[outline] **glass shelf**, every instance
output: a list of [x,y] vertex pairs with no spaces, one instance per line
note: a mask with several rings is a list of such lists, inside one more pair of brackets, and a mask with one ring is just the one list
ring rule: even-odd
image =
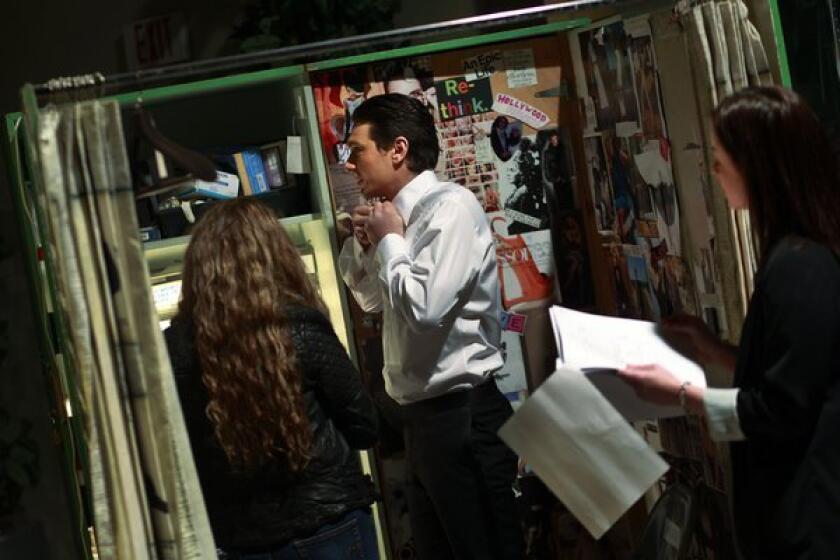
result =
[[[190,239],[189,235],[145,242],[143,249],[153,283],[172,276],[179,276],[181,271],[184,253]],[[308,244],[301,225],[321,221],[321,214],[304,214],[281,219],[280,221],[294,244],[304,247]]]

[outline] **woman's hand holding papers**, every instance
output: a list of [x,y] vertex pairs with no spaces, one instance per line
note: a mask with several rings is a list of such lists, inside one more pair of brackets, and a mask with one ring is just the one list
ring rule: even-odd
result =
[[[661,335],[672,347],[692,360],[704,366],[717,365],[733,373],[737,356],[737,348],[719,339],[700,318],[681,314],[663,320],[661,324]],[[640,399],[667,406],[680,405],[687,413],[704,414],[703,396],[705,388],[682,382],[666,368],[658,364],[627,365],[618,375],[633,388]]]
[[[703,413],[703,394],[704,388],[693,386],[687,383],[682,383],[668,370],[657,364],[644,364],[642,365],[627,365],[624,369],[618,370],[618,375],[629,384],[640,398],[653,403],[670,406],[675,405],[682,405],[689,412],[699,414]],[[684,396],[681,400],[680,394],[684,390]]]

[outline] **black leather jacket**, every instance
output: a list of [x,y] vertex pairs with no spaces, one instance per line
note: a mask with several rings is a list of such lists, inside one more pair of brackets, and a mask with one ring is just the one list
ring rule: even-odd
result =
[[258,550],[281,545],[293,539],[306,536],[350,510],[369,506],[374,501],[375,493],[369,478],[362,474],[357,449],[371,448],[377,439],[377,418],[373,403],[361,384],[359,374],[345,352],[326,317],[315,309],[289,306],[287,313],[297,358],[303,375],[303,394],[314,437],[310,463],[298,473],[292,472],[280,459],[247,473],[233,472],[213,433],[212,426],[205,413],[208,399],[195,349],[192,325],[177,320],[164,332],[202,489],[216,544],[222,549],[236,551]]

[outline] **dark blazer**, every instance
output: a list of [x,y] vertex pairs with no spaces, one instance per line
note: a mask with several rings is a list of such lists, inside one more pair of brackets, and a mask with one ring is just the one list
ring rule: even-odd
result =
[[840,348],[840,261],[828,248],[809,240],[791,236],[776,243],[760,271],[743,330],[734,385],[740,388],[737,404],[738,417],[746,440],[732,444],[734,516],[739,544],[747,559],[840,559]]
[[192,325],[176,319],[165,332],[165,336],[202,489],[216,543],[222,549],[236,551],[260,550],[281,545],[293,539],[304,537],[350,510],[369,506],[374,500],[374,490],[369,478],[362,475],[357,450],[373,447],[377,437],[377,418],[373,403],[362,386],[359,375],[326,317],[316,310],[303,307],[287,307],[286,312],[302,378],[304,400],[313,435],[313,445],[310,462],[299,472],[292,472],[280,458],[250,473],[233,472],[215,438],[211,424],[205,413],[208,399],[196,353]]

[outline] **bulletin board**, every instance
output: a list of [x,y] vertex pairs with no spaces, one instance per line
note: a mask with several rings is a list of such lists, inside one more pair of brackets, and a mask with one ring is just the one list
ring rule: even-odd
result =
[[[633,20],[609,20],[571,34],[571,46],[584,118],[583,142],[587,176],[602,256],[606,262],[616,316],[656,321],[678,312],[697,314],[699,310],[695,282],[688,263],[683,257],[682,217],[672,165],[671,147],[664,118],[651,31],[647,18]],[[704,270],[704,277],[711,278],[712,270]],[[705,220],[706,208],[692,210],[703,212]],[[705,266],[712,267],[711,257]]]
[[[484,209],[496,242],[504,309],[512,312],[545,305],[552,300],[554,271],[545,186],[553,186],[563,211],[574,215],[577,207],[575,163],[568,128],[560,114],[558,101],[565,75],[558,56],[558,36],[553,36],[385,61],[317,73],[312,76],[322,142],[328,163],[336,219],[347,220],[353,207],[363,201],[354,177],[342,167],[348,154],[345,142],[352,127],[352,111],[365,99],[387,92],[405,93],[423,101],[434,118],[442,151],[436,171],[439,180],[458,183],[472,191]],[[569,235],[573,242],[582,243],[583,233]],[[570,229],[581,226],[572,215]],[[592,303],[591,289],[588,300],[580,304]]]

